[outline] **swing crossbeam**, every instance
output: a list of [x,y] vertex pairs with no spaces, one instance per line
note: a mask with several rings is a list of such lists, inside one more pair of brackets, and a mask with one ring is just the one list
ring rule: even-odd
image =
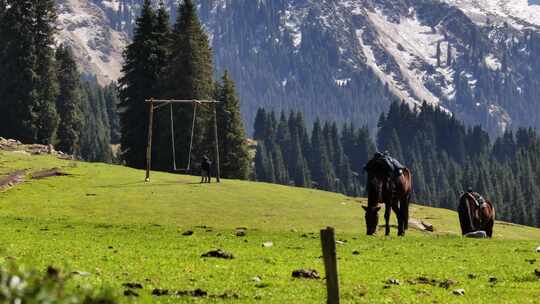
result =
[[168,99],[146,99],[145,102],[150,103],[158,104],[167,103],[196,103],[200,104],[207,103],[213,104],[220,103],[220,101],[212,100],[201,100],[191,99],[186,100]]
[[[154,111],[165,106],[170,105],[171,135],[174,171],[182,171],[189,172],[191,169],[191,154],[197,109],[197,105],[208,104],[214,104],[214,127],[215,147],[216,171],[216,179],[219,184],[220,180],[220,169],[217,125],[216,106],[221,101],[211,100],[201,100],[193,99],[189,100],[171,99],[151,99],[153,98],[144,100],[149,104],[149,117],[148,140],[146,154],[146,181],[150,182],[151,158],[152,132]],[[194,105],[194,109],[190,143],[190,154],[188,160],[188,165],[187,169],[177,169],[176,165],[176,161],[174,137],[174,130],[172,104],[175,103],[179,103],[184,104],[189,103]]]

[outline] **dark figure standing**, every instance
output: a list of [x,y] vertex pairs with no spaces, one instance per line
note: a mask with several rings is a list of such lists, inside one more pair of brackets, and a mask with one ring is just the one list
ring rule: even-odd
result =
[[205,154],[201,163],[201,183],[211,183],[211,173],[210,175],[212,162]]

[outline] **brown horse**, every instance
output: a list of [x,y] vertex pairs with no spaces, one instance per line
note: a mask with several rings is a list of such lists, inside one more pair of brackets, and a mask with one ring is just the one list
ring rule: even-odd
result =
[[459,205],[458,206],[458,212],[462,234],[465,235],[471,232],[480,231],[485,231],[488,237],[492,237],[493,228],[495,219],[495,210],[493,204],[487,199],[482,202],[478,202],[476,198],[468,191],[461,196]]
[[385,203],[385,212],[384,217],[386,222],[385,231],[385,235],[389,235],[390,231],[390,227],[389,223],[391,210],[395,211],[398,222],[398,235],[403,236],[408,228],[409,210],[409,204],[412,192],[412,176],[410,170],[405,168],[401,176],[394,178],[389,177],[383,168],[379,168],[375,166],[370,168],[368,175],[367,189],[368,193],[368,207],[364,206],[367,235],[372,235],[376,232],[378,223],[378,212],[381,208],[380,204]]

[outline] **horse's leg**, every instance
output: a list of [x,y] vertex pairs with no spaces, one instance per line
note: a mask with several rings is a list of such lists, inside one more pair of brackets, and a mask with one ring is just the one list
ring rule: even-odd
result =
[[384,216],[385,220],[385,235],[388,236],[390,232],[390,226],[389,221],[390,219],[391,209],[388,203],[385,203],[385,212]]
[[404,234],[404,227],[403,216],[401,207],[402,206],[398,207],[397,202],[393,204],[392,203],[392,208],[395,214],[396,214],[398,225],[398,236],[403,236]]
[[404,229],[405,230],[409,229],[408,228],[409,214],[409,208],[410,198],[411,194],[409,192],[408,194],[403,197],[405,198],[402,198],[400,208],[401,211]]

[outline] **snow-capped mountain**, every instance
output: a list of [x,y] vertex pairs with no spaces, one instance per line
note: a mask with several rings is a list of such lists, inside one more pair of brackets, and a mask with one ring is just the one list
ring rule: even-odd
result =
[[[229,69],[237,84],[243,103],[245,117],[250,124],[258,106],[300,110],[311,120],[318,116],[327,119],[348,121],[375,126],[380,112],[393,100],[400,99],[414,106],[425,102],[439,106],[471,124],[482,124],[494,133],[516,126],[540,126],[539,108],[540,76],[540,0],[331,0],[200,0],[198,6],[201,19],[205,25],[213,46],[217,71]],[[97,75],[102,82],[117,79],[120,74],[122,49],[129,39],[142,0],[58,0],[61,29],[59,40],[73,44],[84,72]],[[168,0],[174,20],[176,1]]]
[[60,32],[57,39],[59,43],[65,43],[71,46],[78,59],[80,65],[83,72],[95,75],[102,84],[106,84],[119,78],[123,60],[122,55],[123,48],[129,42],[127,33],[115,30],[112,26],[110,16],[106,13],[118,10],[118,2],[104,1],[57,0],[58,19]]

